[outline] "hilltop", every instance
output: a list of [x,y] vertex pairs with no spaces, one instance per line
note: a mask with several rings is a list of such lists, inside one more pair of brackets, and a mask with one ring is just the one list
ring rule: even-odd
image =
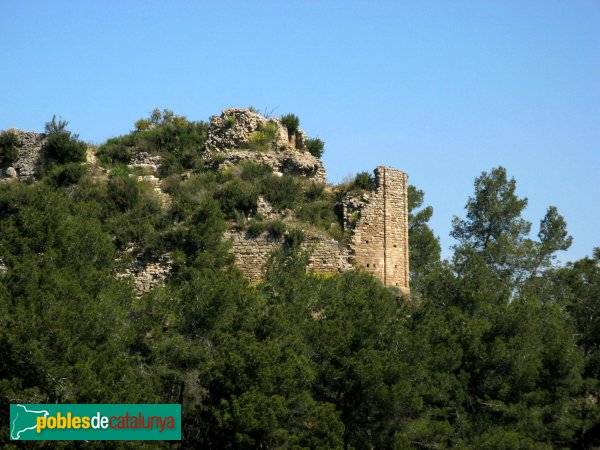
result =
[[[9,130],[2,136],[12,136],[14,160],[3,164],[3,178],[25,181],[46,180],[65,186],[75,183],[86,174],[96,182],[108,182],[109,190],[119,178],[128,178],[127,183],[136,182],[165,210],[171,209],[173,196],[190,195],[209,195],[217,200],[229,223],[224,238],[232,243],[231,251],[239,268],[254,282],[260,280],[267,260],[275,249],[297,245],[309,254],[308,268],[317,274],[333,274],[358,266],[372,273],[382,282],[408,295],[408,187],[406,175],[394,169],[379,167],[373,176],[363,172],[357,180],[338,186],[326,184],[326,172],[321,159],[325,143],[317,138],[310,138],[300,127],[300,120],[293,114],[268,118],[251,109],[228,108],[207,123],[190,121],[169,111],[154,110],[148,118],[138,120],[132,133],[109,140],[98,148],[87,148],[83,162],[83,149],[69,160],[50,157],[47,144],[62,133],[67,124],[52,123],[46,134]],[[132,239],[119,249],[134,256],[133,263],[116,276],[132,275],[139,295],[149,291],[155,284],[164,282],[171,272],[173,245],[165,243],[158,254],[148,250],[143,243]],[[64,144],[74,146],[78,137],[69,135]],[[170,233],[167,226],[161,236]]]
[[[600,339],[600,248],[589,257],[563,267],[556,264],[556,255],[573,241],[557,208],[549,205],[536,238],[530,236],[532,224],[522,217],[528,199],[517,196],[516,183],[501,166],[477,176],[463,216],[454,218],[451,232],[456,241],[451,260],[440,260],[440,245],[428,224],[434,209],[423,206],[425,193],[409,185],[406,173],[383,165],[336,185],[328,184],[321,159],[326,143],[303,132],[295,114],[270,118],[250,109],[230,108],[204,122],[157,110],[135,123],[132,131],[95,147],[86,144],[61,120],[51,119],[42,133],[7,129],[0,138],[0,403],[173,403],[182,405],[182,448],[422,448],[507,449],[594,448],[600,446]],[[9,442],[8,412],[0,410],[0,440]],[[179,444],[146,442],[142,448],[162,448]],[[133,448],[136,444],[115,442],[109,448]]]

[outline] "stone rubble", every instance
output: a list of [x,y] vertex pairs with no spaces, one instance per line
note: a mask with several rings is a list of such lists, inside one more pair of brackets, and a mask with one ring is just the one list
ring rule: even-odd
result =
[[145,173],[157,174],[160,165],[161,159],[161,155],[151,155],[148,153],[143,151],[139,151],[133,155],[131,162],[128,165],[128,167],[133,168],[142,168]]

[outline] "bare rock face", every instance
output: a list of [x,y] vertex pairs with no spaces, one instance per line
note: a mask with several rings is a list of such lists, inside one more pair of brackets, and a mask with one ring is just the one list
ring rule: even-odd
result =
[[[238,108],[230,108],[223,111],[220,116],[212,116],[206,144],[207,159],[219,153],[225,160],[220,164],[226,167],[244,161],[256,161],[270,166],[274,172],[305,176],[319,182],[326,182],[326,172],[321,160],[308,152],[306,148],[307,135],[300,129],[289,137],[287,128],[282,125],[280,118],[267,118],[259,114],[246,109]],[[253,138],[267,126],[275,128],[274,138],[268,144],[266,150],[258,151],[252,147]]]
[[42,147],[45,141],[46,135],[42,133],[38,133],[30,131],[23,131],[14,128],[3,132],[1,134],[9,132],[15,134],[17,138],[18,158],[10,167],[0,170],[0,178],[4,179],[17,178],[24,181],[35,179],[39,176],[39,166]]

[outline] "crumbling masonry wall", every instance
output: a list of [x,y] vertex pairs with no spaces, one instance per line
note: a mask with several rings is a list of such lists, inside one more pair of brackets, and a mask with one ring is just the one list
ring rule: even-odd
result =
[[[264,267],[272,252],[283,247],[283,238],[273,239],[266,232],[254,238],[247,237],[244,232],[236,231],[227,231],[224,239],[231,240],[232,244],[231,252],[235,255],[235,265],[253,282],[257,282],[264,276]],[[309,259],[308,267],[315,273],[324,274],[334,274],[351,268],[348,251],[340,248],[337,241],[323,237],[312,236],[307,238],[301,245],[301,250],[307,252]]]
[[[360,198],[350,197],[343,201],[344,226],[352,232],[349,248],[341,248],[338,242],[330,238],[322,237],[310,237],[302,245],[302,249],[309,253],[309,269],[316,273],[336,273],[350,269],[353,265],[362,267],[380,280],[384,285],[397,287],[402,293],[409,295],[408,204],[407,192],[408,184],[408,177],[403,171],[381,166],[375,170],[375,179],[376,187],[374,191],[364,193]],[[236,258],[236,264],[252,282],[262,279],[265,264],[271,252],[282,247],[283,239],[271,239],[266,232],[255,238],[248,237],[243,231],[229,231],[224,238],[232,240],[232,252]]]
[[404,294],[409,294],[408,208],[407,190],[408,186],[408,177],[404,172],[384,166],[378,166],[375,171],[376,190],[364,197],[360,204],[356,206],[356,212],[359,216],[354,226],[350,247],[355,263],[374,275],[386,285],[398,287]]

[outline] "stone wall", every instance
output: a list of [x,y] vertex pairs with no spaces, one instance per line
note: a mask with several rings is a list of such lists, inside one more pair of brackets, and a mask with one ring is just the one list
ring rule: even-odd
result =
[[309,256],[309,263],[308,267],[315,273],[326,274],[332,274],[341,272],[352,268],[350,252],[346,249],[341,249],[338,242],[333,239],[324,237],[309,237],[301,244],[301,249],[307,252]]
[[0,178],[8,179],[11,178],[17,178],[23,181],[27,181],[35,179],[39,176],[40,153],[46,137],[45,134],[28,131],[24,131],[16,129],[11,129],[3,132],[4,133],[9,132],[14,133],[17,137],[18,156],[16,161],[9,167],[5,169],[0,169]]
[[[235,264],[251,281],[256,282],[260,280],[264,274],[264,267],[272,252],[283,247],[283,238],[274,239],[266,232],[255,238],[248,237],[244,232],[236,231],[227,231],[224,239],[232,240],[231,252],[236,256]],[[340,249],[337,241],[321,236],[309,236],[301,245],[301,249],[309,254],[309,269],[315,273],[328,274],[338,273],[351,268],[349,251]]]
[[148,292],[154,287],[158,285],[164,284],[172,269],[172,258],[167,254],[151,258],[139,254],[134,257],[133,261],[124,272],[117,274],[117,278],[132,277],[136,294],[139,297]]
[[263,275],[264,266],[272,252],[279,248],[283,245],[283,239],[274,239],[269,236],[268,233],[264,233],[254,238],[247,237],[244,232],[230,230],[226,232],[224,236],[225,240],[231,240],[232,244],[231,251],[235,256],[235,265],[245,274],[247,278],[253,282],[259,281]]
[[354,257],[355,263],[374,275],[386,285],[398,287],[405,294],[409,293],[408,231],[408,200],[407,196],[408,178],[406,174],[401,171],[380,165],[375,171],[376,189],[365,195],[357,202],[357,198],[349,198],[344,203],[344,216],[347,223],[354,221],[350,249]]

